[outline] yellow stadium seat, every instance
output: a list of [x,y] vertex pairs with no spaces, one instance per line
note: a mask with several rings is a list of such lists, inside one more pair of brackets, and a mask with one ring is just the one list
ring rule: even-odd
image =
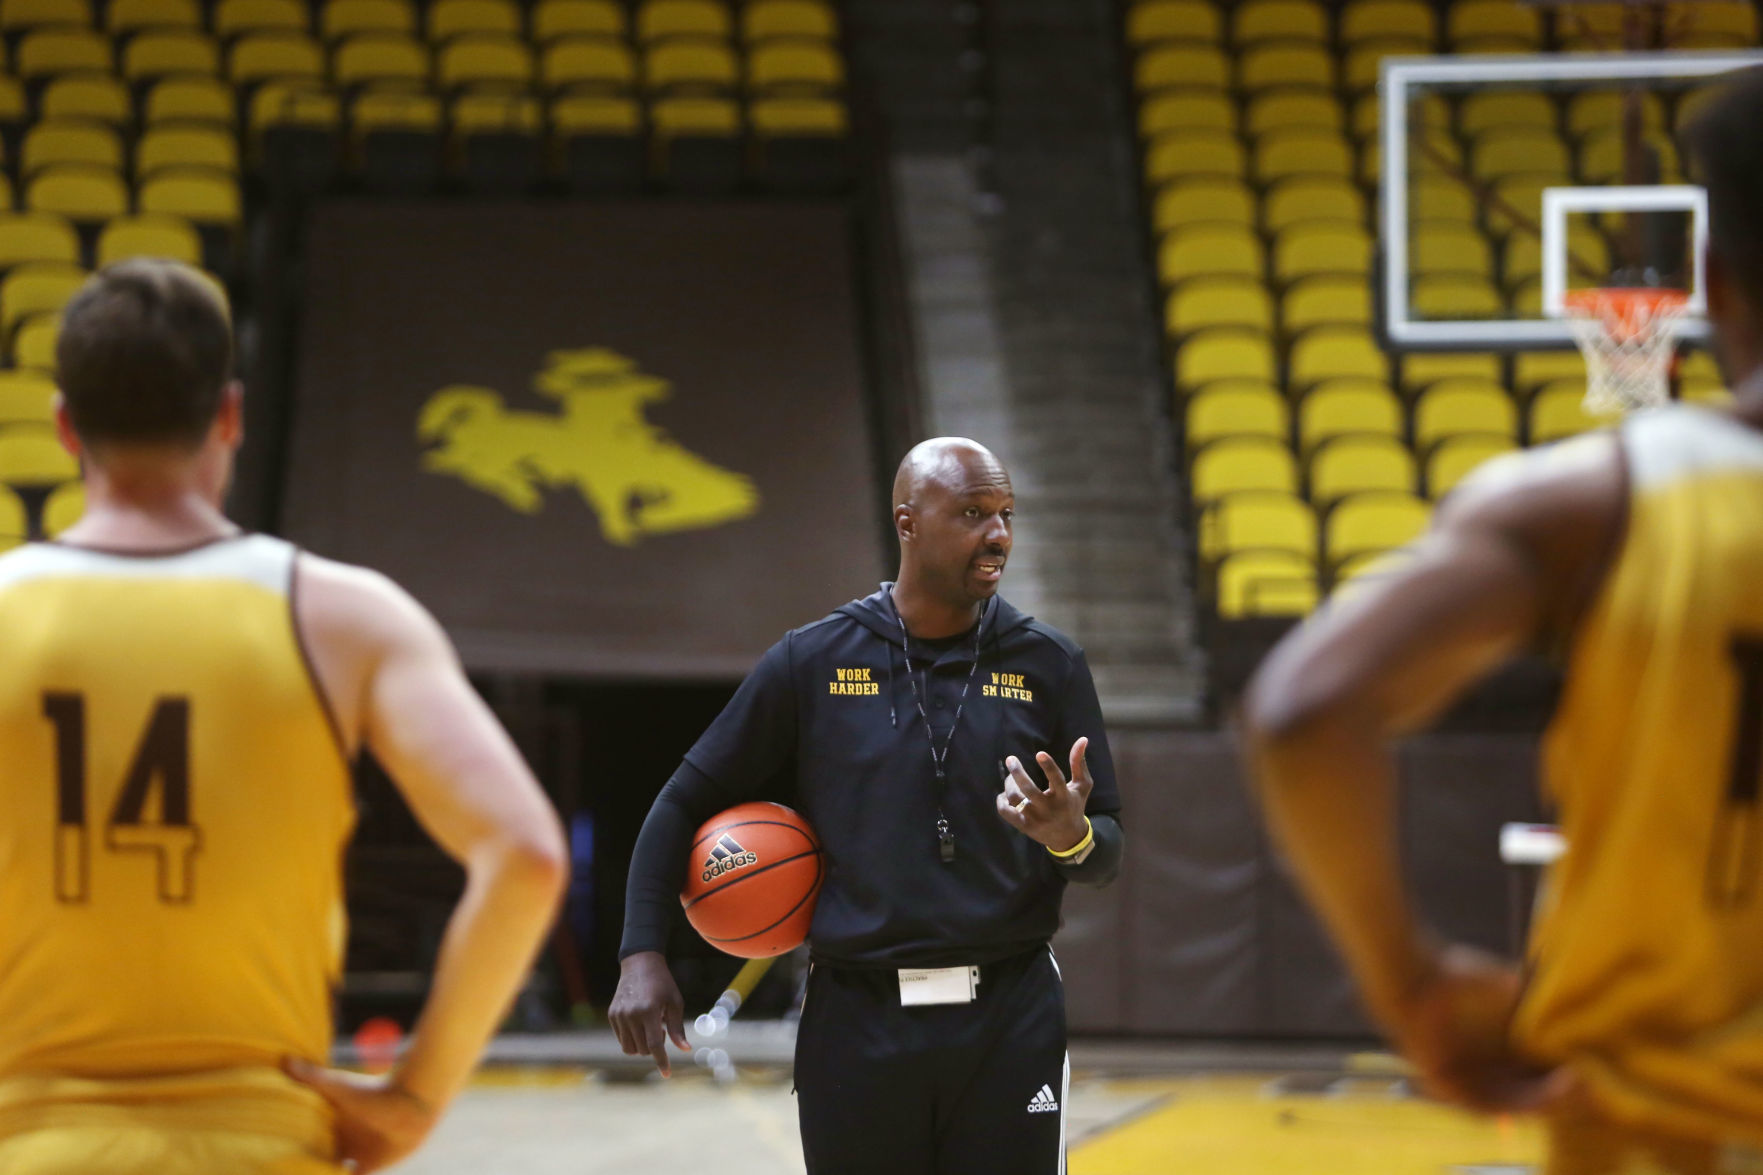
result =
[[1288,284],[1303,278],[1320,275],[1361,275],[1370,272],[1372,256],[1371,237],[1357,222],[1302,221],[1281,232],[1273,246],[1273,274],[1277,283]]
[[1238,277],[1219,277],[1185,282],[1171,294],[1167,302],[1165,321],[1166,333],[1175,338],[1200,330],[1221,326],[1242,327],[1270,335],[1273,328],[1273,307],[1265,284],[1257,279]]
[[1404,37],[1429,42],[1436,40],[1437,28],[1433,7],[1415,0],[1351,0],[1341,11],[1339,18],[1339,33],[1341,41],[1348,45],[1371,39],[1386,37]]
[[1355,493],[1340,500],[1324,519],[1324,545],[1329,563],[1336,566],[1353,557],[1402,547],[1419,537],[1426,529],[1430,516],[1430,508],[1426,502],[1411,493],[1383,491]]
[[[60,444],[53,429],[44,425],[19,424],[0,428],[0,483],[16,487],[50,486],[77,479],[79,475],[78,463]],[[0,288],[0,300],[3,300],[3,288]]]
[[[1576,138],[1622,126],[1631,92],[1618,90],[1588,90],[1571,95],[1566,102],[1566,126],[1568,133]],[[1640,99],[1643,128],[1655,132],[1664,131],[1666,124],[1664,108],[1658,95],[1647,91],[1633,91]]]
[[533,10],[531,19],[533,39],[543,45],[559,38],[581,36],[623,38],[626,31],[624,8],[617,0],[541,0]]
[[1529,393],[1545,384],[1563,380],[1577,381],[1583,390],[1586,377],[1586,369],[1583,357],[1575,348],[1554,351],[1517,353],[1513,362],[1513,385],[1520,393]]
[[1728,389],[1724,380],[1711,380],[1699,378],[1684,378],[1679,380],[1679,398],[1685,402],[1705,404],[1711,406],[1721,406],[1730,404],[1734,398],[1732,392]]
[[[1410,125],[1424,126],[1430,132],[1446,135],[1453,133],[1453,118],[1450,106],[1437,94],[1426,94],[1410,101],[1408,117]],[[1362,140],[1376,136],[1381,122],[1381,97],[1376,93],[1367,93],[1354,98],[1352,108],[1351,129],[1355,138]]]
[[1682,378],[1723,381],[1724,376],[1713,356],[1709,351],[1700,347],[1681,351],[1677,366],[1677,374]]
[[1410,266],[1413,272],[1420,274],[1456,274],[1487,278],[1493,273],[1492,259],[1486,239],[1479,230],[1470,225],[1453,222],[1422,222],[1414,226],[1410,243]]
[[[1615,184],[1624,182],[1627,150],[1624,133],[1618,126],[1589,134],[1578,151],[1578,175],[1587,184]],[[1659,163],[1661,180],[1668,183],[1677,181],[1681,176],[1681,169],[1676,150],[1669,137],[1660,130],[1645,136],[1644,143]]]
[[1241,181],[1214,177],[1201,177],[1172,183],[1160,189],[1154,200],[1152,218],[1154,231],[1160,234],[1179,227],[1210,221],[1226,222],[1246,227],[1254,223],[1256,198]]
[[240,170],[236,137],[226,130],[202,125],[165,125],[148,130],[136,144],[136,179],[145,179],[168,167],[198,167],[212,169],[236,176]]
[[83,165],[120,172],[124,162],[122,139],[115,129],[101,123],[79,120],[51,120],[37,123],[26,133],[21,151],[22,174],[28,179],[48,167],[64,165]]
[[1168,133],[1157,137],[1149,145],[1146,156],[1146,178],[1151,185],[1159,185],[1180,178],[1203,176],[1238,178],[1245,175],[1245,155],[1241,142],[1236,136],[1216,131]]
[[[1571,260],[1569,285],[1602,284],[1611,271],[1608,246],[1602,236],[1587,223],[1570,223],[1568,234],[1568,250]],[[1502,277],[1508,289],[1542,272],[1542,248],[1540,238],[1527,232],[1517,231],[1509,235],[1503,252]]]
[[576,190],[630,190],[640,184],[644,169],[643,117],[636,100],[615,94],[567,93],[553,101],[549,113],[557,169]]
[[[26,123],[31,115],[24,84],[16,77],[0,75],[0,124],[16,126]],[[79,76],[92,76],[88,74]]]
[[1313,561],[1292,551],[1247,551],[1226,557],[1217,569],[1215,605],[1220,616],[1228,620],[1248,617],[1301,616],[1314,610],[1320,598]]
[[483,34],[499,36],[520,36],[523,31],[522,11],[510,0],[434,0],[427,10],[427,35],[432,42],[439,43],[460,35]]
[[770,39],[799,38],[833,41],[838,37],[838,21],[832,6],[824,0],[749,0],[741,12],[741,36],[749,45]]
[[1325,176],[1345,179],[1353,173],[1353,155],[1344,137],[1335,132],[1302,127],[1267,133],[1257,141],[1252,156],[1256,179],[1264,185],[1295,176]]
[[202,260],[201,240],[194,228],[182,218],[162,215],[137,215],[121,217],[108,223],[99,235],[96,250],[97,265],[103,266],[133,257],[152,257],[169,258],[199,267]]
[[1244,46],[1264,41],[1295,40],[1323,43],[1329,38],[1327,14],[1321,5],[1310,0],[1245,0],[1235,6],[1232,12],[1231,38],[1234,44]]
[[1494,179],[1522,173],[1544,173],[1565,178],[1570,172],[1570,162],[1566,146],[1557,133],[1550,128],[1516,127],[1501,126],[1488,129],[1474,138],[1471,153],[1471,164],[1474,175],[1483,179]]
[[79,264],[81,253],[79,237],[72,224],[62,217],[50,213],[28,212],[24,213],[0,213],[0,269],[9,269],[22,263],[46,262],[73,266]]
[[849,134],[849,115],[843,104],[834,99],[806,97],[759,98],[750,105],[749,113],[753,131],[761,140],[777,140],[807,137],[841,139]]
[[591,136],[608,136],[622,138],[639,135],[643,129],[642,110],[633,98],[585,93],[570,93],[556,99],[550,107],[550,120],[555,131],[562,137],[578,135]]
[[1294,283],[1281,299],[1280,312],[1281,329],[1286,337],[1294,337],[1318,326],[1345,326],[1368,327],[1372,320],[1372,305],[1368,281],[1362,276],[1340,277],[1323,276],[1304,279]]
[[1194,334],[1177,349],[1175,359],[1178,386],[1190,393],[1214,381],[1247,379],[1270,384],[1276,377],[1276,368],[1272,348],[1266,336],[1258,332],[1239,329],[1215,329]]
[[114,36],[123,37],[148,29],[199,29],[202,24],[202,11],[194,0],[112,0],[105,7],[105,27]]
[[732,100],[717,97],[671,96],[651,103],[652,148],[656,171],[673,187],[721,191],[738,184],[740,169],[740,137],[743,129],[741,107]]
[[1228,436],[1257,436],[1285,444],[1290,434],[1290,416],[1288,403],[1272,385],[1251,380],[1217,380],[1206,385],[1204,389],[1187,398],[1184,413],[1184,437],[1187,449],[1192,452],[1205,444]]
[[394,88],[366,90],[350,107],[350,123],[352,132],[357,140],[379,133],[400,133],[411,132],[438,135],[444,122],[444,111],[440,100],[431,93]]
[[1421,56],[1431,54],[1433,47],[1430,41],[1409,37],[1378,37],[1359,42],[1350,47],[1342,63],[1341,84],[1351,93],[1365,93],[1373,91],[1379,82],[1382,61],[1387,57],[1400,56]]
[[1503,0],[1456,0],[1448,6],[1446,19],[1447,39],[1454,48],[1464,42],[1493,37],[1510,38],[1533,50],[1542,45],[1542,26],[1537,10]]
[[49,538],[56,538],[80,519],[84,513],[85,497],[83,484],[78,481],[71,481],[58,486],[50,494],[44,506],[44,530]]
[[1203,131],[1234,134],[1237,128],[1237,114],[1235,105],[1223,91],[1209,90],[1180,91],[1170,90],[1154,94],[1140,105],[1138,126],[1141,136],[1148,138],[1168,132]]
[[1558,124],[1559,113],[1555,104],[1547,94],[1534,91],[1487,90],[1463,96],[1459,110],[1458,127],[1463,134],[1472,138],[1489,131],[1504,128],[1518,128],[1529,131],[1540,130],[1552,132]]
[[1366,213],[1363,195],[1353,183],[1341,177],[1301,176],[1280,182],[1269,190],[1262,203],[1262,226],[1269,233],[1277,234],[1308,221],[1343,222],[1359,225],[1365,224]]
[[1126,35],[1129,44],[1136,48],[1142,48],[1163,41],[1194,41],[1217,42],[1221,39],[1222,27],[1218,8],[1205,0],[1142,0],[1129,6],[1126,15]]
[[[1493,185],[1495,198],[1484,203],[1486,226],[1497,237],[1504,237],[1516,231],[1533,236],[1541,218],[1542,192],[1547,187],[1563,185],[1563,176],[1548,174],[1522,173],[1503,177]],[[1527,219],[1532,227],[1528,228],[1513,219],[1507,208]]]
[[261,33],[242,36],[232,44],[228,57],[228,76],[236,85],[247,86],[272,80],[287,81],[297,79],[323,80],[326,72],[323,50],[312,38],[294,33]]
[[115,169],[98,167],[68,165],[44,168],[30,180],[25,190],[25,206],[32,211],[55,212],[78,222],[102,222],[128,211],[129,201],[128,189]]
[[1343,377],[1357,377],[1388,383],[1390,378],[1388,357],[1366,331],[1349,327],[1320,327],[1305,333],[1293,342],[1289,361],[1290,381],[1292,388],[1301,390],[1324,380]]
[[[1437,173],[1441,171],[1440,159],[1454,171],[1462,168],[1462,154],[1455,137],[1448,132],[1424,127],[1418,137],[1418,141],[1411,141],[1408,148],[1408,167],[1411,174]],[[1377,184],[1381,173],[1381,137],[1373,136],[1361,142],[1358,178],[1366,184]]]
[[1586,389],[1583,381],[1565,380],[1546,385],[1539,389],[1530,403],[1528,415],[1528,440],[1532,445],[1545,443],[1612,425],[1618,418],[1595,416],[1584,410]]
[[19,43],[14,56],[16,73],[28,82],[68,73],[94,72],[109,73],[113,66],[110,41],[105,35],[89,29],[49,27],[27,33]]
[[1731,40],[1727,43],[1755,46],[1759,39],[1758,13],[1748,5],[1706,0],[1670,4],[1664,14],[1669,27],[1685,29],[1696,34],[1718,34]]
[[1330,91],[1309,87],[1291,87],[1264,90],[1252,97],[1247,106],[1245,128],[1251,136],[1260,136],[1275,132],[1299,129],[1327,131],[1339,136],[1342,131],[1341,105]]
[[1412,280],[1410,297],[1411,309],[1420,318],[1438,320],[1487,318],[1498,318],[1506,313],[1506,304],[1489,278],[1459,273],[1420,274]]
[[[225,41],[251,33],[272,32],[309,33],[311,25],[308,6],[298,0],[222,0],[214,9],[213,28],[215,35]],[[151,0],[157,3],[165,0]]]
[[1228,495],[1214,501],[1201,517],[1199,529],[1201,557],[1209,562],[1243,551],[1256,550],[1289,551],[1313,560],[1318,547],[1318,525],[1313,507],[1295,495],[1274,491],[1245,491]]
[[1134,85],[1141,94],[1149,94],[1161,89],[1197,87],[1224,90],[1230,85],[1230,64],[1223,52],[1213,46],[1187,43],[1169,43],[1154,46],[1140,55],[1134,66]]
[[1519,38],[1497,35],[1469,37],[1457,43],[1452,47],[1452,53],[1459,55],[1488,55],[1493,54],[1516,55],[1526,55],[1536,53],[1536,46]]
[[1417,397],[1414,408],[1414,437],[1417,448],[1424,451],[1448,436],[1465,433],[1497,435],[1510,441],[1518,435],[1517,411],[1513,400],[1497,382],[1468,378],[1438,380]]
[[450,103],[449,118],[453,143],[453,171],[474,191],[518,194],[531,189],[543,172],[543,109],[532,95],[502,90],[464,92]]
[[832,91],[844,87],[844,71],[839,55],[827,44],[799,42],[774,42],[757,46],[749,53],[747,63],[747,81],[752,90],[763,93],[790,90],[812,92]]
[[39,313],[27,316],[19,323],[12,337],[10,350],[13,364],[21,370],[52,374],[56,364],[56,347],[59,333],[60,315],[59,311]]
[[168,78],[149,87],[144,102],[144,119],[148,127],[162,122],[204,122],[231,127],[237,122],[237,106],[234,91],[226,82],[214,78]]
[[120,130],[131,126],[134,119],[133,101],[129,90],[118,78],[105,74],[73,74],[57,77],[46,86],[39,100],[40,115],[47,120],[71,119],[102,123]]
[[453,129],[461,135],[500,133],[537,134],[543,124],[542,110],[536,100],[527,95],[504,91],[467,92],[453,101],[449,108],[449,120]]
[[0,334],[9,336],[17,323],[27,315],[57,312],[85,281],[88,273],[76,265],[43,262],[14,266],[0,282]]
[[1319,445],[1336,437],[1357,434],[1372,434],[1399,438],[1403,430],[1403,409],[1394,392],[1381,383],[1360,379],[1340,379],[1323,382],[1303,397],[1298,406],[1298,444],[1300,453],[1312,453]]
[[59,26],[72,27],[93,25],[92,10],[88,0],[0,0],[0,33],[11,34],[32,29]]
[[1239,276],[1258,280],[1263,274],[1263,255],[1259,237],[1245,227],[1226,224],[1204,224],[1176,230],[1166,235],[1159,249],[1158,262],[1159,275],[1166,284],[1173,284],[1201,276]]
[[636,22],[637,39],[645,44],[672,37],[728,39],[732,36],[733,28],[728,8],[717,0],[644,0],[637,9]]
[[1425,471],[1428,498],[1436,500],[1447,494],[1477,468],[1489,460],[1517,450],[1510,435],[1462,433],[1443,439],[1427,457]]
[[341,121],[341,104],[336,94],[322,88],[295,81],[287,83],[269,82],[259,87],[251,97],[248,112],[248,123],[254,140],[259,139],[267,132],[279,128],[303,128],[319,130],[335,130]]
[[1244,51],[1238,61],[1238,86],[1247,93],[1282,86],[1310,86],[1332,88],[1335,84],[1335,61],[1331,54],[1319,45],[1277,41],[1252,46]]
[[1474,223],[1478,212],[1479,201],[1470,187],[1461,180],[1449,176],[1433,174],[1415,177],[1411,184],[1409,214],[1412,223],[1429,222],[1455,222],[1465,224]]
[[321,35],[328,41],[334,41],[346,36],[362,33],[381,33],[414,35],[417,30],[416,6],[409,0],[326,0],[319,16]]
[[636,80],[636,60],[629,47],[620,40],[598,36],[564,36],[545,44],[540,57],[540,83],[546,90],[553,91],[576,87],[585,87],[623,93],[634,87]]
[[1189,475],[1191,495],[1197,503],[1208,502],[1228,494],[1246,491],[1274,491],[1296,494],[1298,485],[1296,464],[1290,450],[1284,443],[1263,437],[1242,436],[1219,439],[1201,448],[1193,455]]
[[122,52],[122,75],[133,84],[141,85],[172,75],[218,75],[220,66],[220,50],[215,40],[200,32],[189,30],[154,30],[140,33],[129,40]]
[[198,226],[209,225],[235,227],[242,221],[240,193],[237,184],[229,175],[206,168],[171,167],[160,170],[141,184],[138,198],[139,210],[143,213],[180,216]]
[[1405,391],[1413,392],[1430,386],[1440,381],[1464,378],[1486,381],[1499,381],[1501,374],[1500,358],[1492,353],[1449,352],[1409,353],[1401,361],[1401,385]]
[[413,37],[391,34],[358,34],[343,39],[332,54],[332,75],[338,85],[347,88],[384,83],[403,83],[415,88],[422,88],[429,78],[431,64],[427,46]]
[[530,85],[533,79],[533,61],[531,51],[524,42],[513,37],[485,34],[469,34],[454,38],[438,49],[436,56],[436,76],[438,85],[444,90],[452,91],[465,86],[494,86],[518,89]]
[[20,423],[49,424],[53,422],[52,402],[57,390],[54,380],[37,371],[0,370],[0,425]]
[[727,45],[713,41],[671,40],[654,45],[644,54],[644,83],[650,90],[663,91],[676,89],[718,92],[732,90],[739,83],[740,71],[735,55]]

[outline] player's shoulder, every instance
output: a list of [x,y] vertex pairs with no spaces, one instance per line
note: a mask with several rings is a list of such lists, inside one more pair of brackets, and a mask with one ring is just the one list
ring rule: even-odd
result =
[[1627,462],[1621,437],[1617,430],[1602,430],[1496,457],[1482,464],[1441,502],[1437,520],[1439,527],[1528,526],[1591,514],[1619,516],[1626,498]]
[[1083,648],[1066,633],[1037,618],[1030,617],[1016,630],[1067,664],[1078,661],[1083,655]]
[[325,636],[387,641],[416,628],[427,632],[435,622],[410,593],[390,577],[372,568],[331,559],[302,550],[297,555],[292,596],[303,626]]

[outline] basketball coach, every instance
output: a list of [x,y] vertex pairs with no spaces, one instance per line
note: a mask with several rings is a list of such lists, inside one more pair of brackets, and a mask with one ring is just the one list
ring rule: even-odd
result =
[[650,1053],[667,1073],[666,1038],[684,1050],[682,998],[662,954],[697,826],[726,807],[754,799],[779,799],[804,813],[823,842],[829,869],[808,937],[813,964],[798,1034],[794,1075],[808,1175],[1057,1175],[1063,1171],[1068,1076],[1063,992],[1050,948],[1066,882],[1104,886],[1118,874],[1124,843],[1118,790],[1096,691],[1083,653],[1068,637],[1012,608],[996,591],[1011,549],[1014,503],[1009,475],[991,453],[971,440],[943,438],[920,443],[905,458],[894,482],[892,519],[901,550],[897,581],[785,636],[767,652],[662,790],[641,831],[630,872],[620,980],[609,1015],[626,1054]]

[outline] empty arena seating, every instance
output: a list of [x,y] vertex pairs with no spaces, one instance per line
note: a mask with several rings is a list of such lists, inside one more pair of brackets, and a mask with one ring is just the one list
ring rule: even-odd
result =
[[[1549,442],[1609,423],[1584,414],[1585,368],[1577,352],[1389,355],[1375,338],[1371,287],[1379,162],[1377,63],[1388,54],[1521,53],[1596,47],[1605,16],[1579,5],[1589,27],[1507,0],[1234,0],[1127,0],[1122,24],[1136,106],[1150,226],[1194,523],[1199,584],[1220,618],[1298,614],[1420,532],[1432,504],[1481,464],[1525,445]],[[1416,103],[1430,150],[1500,197],[1492,201],[1442,166],[1413,183],[1411,272],[1417,315],[1456,318],[1538,312],[1542,258],[1535,233],[1517,231],[1501,206],[1539,207],[1541,188],[1566,182],[1609,183],[1622,174],[1621,95],[1601,92],[1559,96],[1489,91]],[[1690,2],[1699,48],[1756,44],[1757,20],[1751,5]],[[1640,115],[1668,182],[1682,177],[1670,130],[1684,113],[1648,94]],[[1678,389],[1685,398],[1720,398],[1720,379],[1705,355],[1685,356]],[[1579,225],[1570,250],[1591,269],[1608,268],[1608,241]]]

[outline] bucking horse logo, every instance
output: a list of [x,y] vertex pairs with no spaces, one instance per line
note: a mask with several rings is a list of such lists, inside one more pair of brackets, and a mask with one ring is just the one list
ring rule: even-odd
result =
[[685,449],[645,419],[645,406],[667,398],[671,384],[639,370],[633,361],[603,348],[552,352],[533,383],[537,392],[560,403],[560,414],[508,410],[500,393],[486,388],[454,384],[437,392],[423,405],[417,426],[418,441],[431,446],[423,456],[424,469],[457,477],[521,513],[538,514],[547,489],[573,486],[596,513],[606,541],[628,547],[643,537],[722,525],[754,514],[761,498],[749,477],[717,466]]

